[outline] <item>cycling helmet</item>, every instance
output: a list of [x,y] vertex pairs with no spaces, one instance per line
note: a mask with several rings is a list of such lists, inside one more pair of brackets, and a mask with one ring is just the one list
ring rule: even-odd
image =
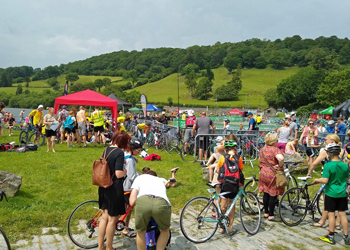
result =
[[344,148],[347,154],[350,154],[350,142],[346,144]]
[[328,123],[328,125],[333,125],[334,124],[334,120],[330,120]]
[[236,141],[232,140],[228,140],[224,142],[224,148],[230,148],[237,147],[237,145]]
[[226,118],[227,119],[222,120],[225,121],[223,122],[230,123],[230,120]]
[[132,137],[129,143],[130,149],[135,149],[139,148],[143,149],[143,144],[140,140],[135,137]]
[[329,153],[330,155],[335,156],[339,155],[341,151],[341,147],[337,144],[335,143],[331,143],[327,145],[326,144],[325,151]]

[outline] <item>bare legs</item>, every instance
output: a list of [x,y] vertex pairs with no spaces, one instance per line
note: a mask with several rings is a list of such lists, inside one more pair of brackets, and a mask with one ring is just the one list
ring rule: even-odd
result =
[[[107,210],[103,210],[102,218],[100,224],[99,223],[98,238],[98,250],[112,250],[113,248],[112,243],[113,245],[113,240],[116,227],[116,223],[119,217],[119,216],[113,217],[115,216],[109,216]],[[106,248],[104,245],[104,238],[106,235]]]
[[[159,237],[157,241],[156,248],[158,250],[164,250],[168,241],[169,237],[169,229],[165,229],[167,230],[161,230],[160,233]],[[140,250],[144,250],[146,247],[145,231],[141,232],[137,232],[136,243],[137,241],[137,249]]]

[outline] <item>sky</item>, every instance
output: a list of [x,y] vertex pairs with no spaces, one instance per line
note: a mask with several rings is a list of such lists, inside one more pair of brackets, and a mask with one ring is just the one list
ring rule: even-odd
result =
[[340,38],[349,37],[350,25],[349,11],[350,7],[350,1],[346,0],[168,0],[33,0],[0,0],[0,68],[28,65],[34,68],[44,68],[50,65],[58,65],[85,59],[94,56],[121,50],[141,50],[145,48],[155,48],[164,47],[185,48],[195,45],[214,45],[217,41],[224,42],[238,42],[253,38],[267,39],[272,40],[299,35],[303,38],[316,38],[320,36],[328,37],[334,35]]

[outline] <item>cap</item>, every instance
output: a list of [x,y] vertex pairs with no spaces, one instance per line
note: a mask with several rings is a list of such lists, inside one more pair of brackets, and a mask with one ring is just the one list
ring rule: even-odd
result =
[[40,104],[37,109],[42,108],[44,108],[43,105]]
[[65,106],[62,106],[63,109],[67,109],[67,106],[63,105]]
[[225,139],[221,136],[219,136],[215,139],[217,142],[220,142]]
[[285,119],[289,119],[290,117],[290,115],[285,115]]
[[328,125],[331,125],[335,123],[334,120],[330,120],[328,123]]
[[195,113],[191,110],[189,110],[188,113],[189,116],[193,116],[194,114]]
[[248,112],[247,115],[247,116],[252,115],[253,115],[252,112]]
[[163,111],[162,114],[162,115],[167,113]]

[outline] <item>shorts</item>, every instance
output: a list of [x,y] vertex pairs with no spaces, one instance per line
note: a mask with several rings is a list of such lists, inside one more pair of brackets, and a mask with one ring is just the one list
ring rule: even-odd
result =
[[73,133],[74,135],[76,132],[75,128],[71,129],[67,128],[64,128],[64,131],[68,133],[67,134]]
[[147,226],[152,216],[158,225],[160,230],[166,230],[170,228],[171,218],[171,206],[168,205],[167,201],[162,198],[153,198],[146,195],[140,197],[136,199],[135,216],[135,228],[137,232],[142,232],[147,230]]
[[198,135],[196,138],[196,146],[200,148],[198,149],[204,149],[206,151],[208,147],[209,141],[209,137],[207,136],[202,135]]
[[[233,200],[236,196],[238,193],[233,192],[220,196],[223,197],[225,199],[232,199]],[[222,189],[220,189],[220,193],[222,193],[227,192],[222,190]]]
[[348,210],[348,204],[347,197],[340,198],[336,198],[330,197],[326,195],[325,196],[325,202],[324,200],[325,207],[325,211],[332,212],[339,211],[343,211],[341,212]]
[[125,195],[124,193],[125,204],[127,205],[131,205],[129,203],[130,194]]
[[94,128],[94,132],[99,132],[97,131],[104,132],[104,128],[103,125],[101,126],[95,126]]
[[87,127],[85,122],[82,122],[78,123],[78,130],[79,136],[85,136],[87,133]]
[[47,129],[46,128],[45,133],[46,137],[49,137],[56,136],[56,131],[51,130]]
[[315,153],[314,148],[310,147],[306,147],[306,155],[309,157],[314,157],[315,155]]
[[63,127],[63,122],[60,127],[60,132],[64,132],[65,130],[64,125]]
[[187,142],[189,142],[191,137],[192,137],[192,128],[186,128],[185,132],[184,141],[185,142],[189,143]]

